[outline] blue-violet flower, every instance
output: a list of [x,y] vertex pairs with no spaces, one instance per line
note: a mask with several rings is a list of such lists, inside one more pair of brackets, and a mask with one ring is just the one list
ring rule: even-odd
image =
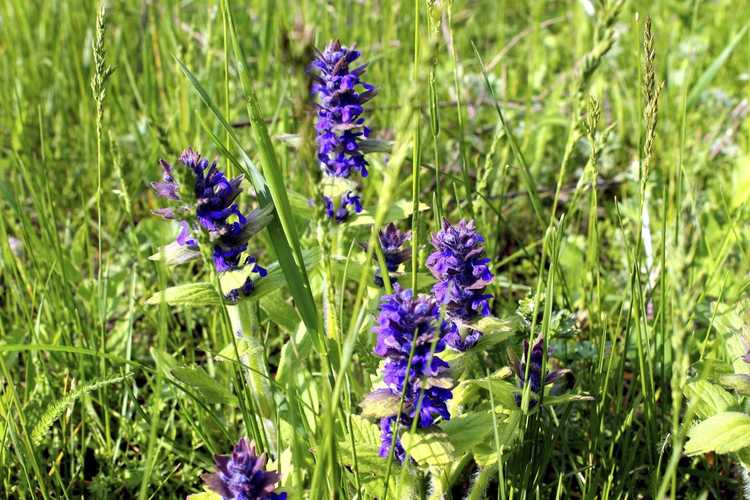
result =
[[[439,307],[432,297],[425,295],[414,296],[411,289],[403,290],[395,283],[394,293],[383,297],[376,326],[377,340],[374,352],[385,360],[383,367],[383,379],[385,387],[370,394],[376,399],[388,399],[399,402],[403,394],[403,406],[399,420],[395,411],[381,420],[381,441],[380,456],[387,457],[392,444],[393,432],[410,428],[414,420],[419,428],[430,426],[440,417],[446,420],[450,418],[446,403],[452,396],[452,382],[449,377],[447,363],[436,355],[446,349],[443,337],[445,329],[451,326],[446,323],[439,325]],[[396,458],[403,462],[405,452],[398,439],[394,450]]]
[[254,443],[248,443],[247,438],[242,438],[234,448],[231,455],[214,455],[216,473],[204,474],[203,479],[208,489],[220,495],[225,500],[286,500],[287,493],[275,493],[276,486],[280,479],[280,473],[265,470],[267,459],[265,454],[257,455]]
[[444,219],[442,230],[432,235],[432,241],[435,251],[427,258],[426,265],[437,280],[432,290],[438,302],[446,306],[446,315],[456,326],[446,339],[449,346],[460,351],[464,351],[474,346],[481,336],[481,332],[472,329],[465,337],[460,334],[460,327],[480,317],[490,315],[489,302],[493,295],[485,293],[486,286],[492,282],[493,276],[488,265],[490,259],[484,257],[484,238],[477,232],[473,221],[462,220],[453,226]]
[[[316,127],[317,154],[323,172],[326,176],[349,178],[353,171],[360,173],[363,177],[367,177],[367,164],[360,142],[369,136],[370,130],[364,125],[365,121],[362,116],[364,104],[377,94],[374,86],[360,79],[366,68],[365,64],[353,68],[349,67],[361,55],[357,49],[342,46],[339,41],[332,41],[323,52],[319,52],[312,64],[314,82],[312,88],[313,94],[318,96],[318,107]],[[328,197],[323,197],[327,216],[341,222],[346,219],[349,205],[358,214],[361,210],[361,204],[355,192],[345,192],[338,204]]]
[[[253,257],[246,257],[243,261],[242,256],[247,249],[249,238],[263,227],[271,219],[270,210],[256,210],[246,216],[239,209],[236,200],[241,191],[242,175],[229,179],[218,168],[216,162],[211,163],[188,147],[180,157],[180,162],[191,170],[194,176],[194,207],[187,206],[171,207],[154,210],[155,214],[167,219],[180,219],[180,231],[176,239],[177,244],[196,251],[199,243],[193,235],[193,230],[199,228],[205,231],[212,246],[212,259],[217,272],[231,271],[247,265],[253,265],[252,271],[262,277],[266,275],[266,270],[257,264]],[[159,160],[164,172],[162,181],[152,183],[152,187],[158,195],[170,200],[181,201],[180,187],[174,176],[173,166],[163,160]],[[236,300],[241,296],[249,294],[254,286],[249,277],[243,286],[230,292],[226,297],[230,300]],[[188,220],[194,208],[194,217],[198,224],[197,228],[193,228]]]

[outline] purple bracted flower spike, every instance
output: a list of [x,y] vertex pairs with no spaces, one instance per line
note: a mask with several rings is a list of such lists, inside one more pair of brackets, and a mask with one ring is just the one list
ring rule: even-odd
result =
[[[159,209],[154,212],[167,219],[176,219],[181,214],[188,214],[194,211],[198,227],[192,228],[186,220],[180,220],[180,232],[176,240],[179,245],[197,249],[198,242],[192,235],[194,230],[201,228],[207,232],[212,245],[212,259],[217,272],[224,272],[238,269],[247,264],[254,264],[252,271],[262,277],[266,275],[266,270],[255,263],[255,258],[249,257],[243,263],[242,255],[247,249],[248,240],[261,224],[259,220],[268,217],[267,212],[253,213],[247,216],[241,213],[236,200],[241,191],[242,175],[229,179],[218,168],[216,162],[211,163],[189,147],[180,155],[180,162],[186,167],[190,168],[194,176],[194,185],[195,207],[185,206]],[[164,172],[162,181],[151,184],[158,195],[171,200],[180,201],[179,186],[173,175],[173,166],[163,160],[159,160]],[[227,300],[235,301],[251,292],[254,286],[251,281],[227,294]]]
[[215,455],[216,472],[201,476],[209,490],[219,494],[225,500],[286,500],[287,493],[276,493],[276,486],[281,477],[277,472],[267,471],[265,469],[267,458],[265,454],[257,455],[254,443],[248,443],[247,439],[242,438],[234,448],[231,455]]
[[[401,416],[398,422],[396,413],[381,420],[381,442],[380,455],[386,458],[391,447],[394,431],[408,429],[416,419],[419,428],[431,426],[438,418],[448,420],[450,416],[445,402],[452,398],[451,381],[448,376],[448,364],[436,355],[445,349],[443,335],[446,324],[439,325],[439,307],[431,297],[424,295],[414,296],[411,289],[403,290],[395,283],[394,293],[383,297],[376,326],[377,340],[374,352],[385,360],[383,371],[385,388],[376,390],[367,398],[378,399],[399,400],[404,394],[404,401]],[[396,458],[403,462],[406,452],[397,439],[394,451]],[[409,358],[413,349],[411,364],[408,374]]]
[[493,280],[493,276],[488,265],[491,259],[484,257],[484,238],[477,232],[473,221],[460,220],[455,226],[444,220],[442,230],[432,235],[432,241],[435,251],[427,258],[426,265],[438,281],[433,287],[433,292],[438,302],[445,305],[448,318],[453,321],[456,327],[446,340],[449,346],[460,351],[464,351],[474,346],[481,336],[480,332],[473,330],[463,338],[458,330],[461,325],[490,314],[489,301],[493,295],[484,293],[486,288]]
[[[314,81],[311,92],[319,98],[316,127],[317,155],[323,171],[326,176],[349,178],[353,172],[359,172],[364,178],[368,175],[367,162],[361,149],[361,140],[369,136],[369,128],[364,125],[365,121],[361,116],[364,110],[363,105],[377,94],[374,86],[361,80],[361,75],[365,72],[366,65],[360,65],[353,69],[349,67],[360,55],[360,51],[343,46],[337,41],[332,41],[311,64]],[[334,200],[324,196],[324,202],[327,216],[339,222],[345,220],[349,212],[349,205],[358,214],[361,210],[361,204],[358,197],[350,192],[342,196],[336,209]]]

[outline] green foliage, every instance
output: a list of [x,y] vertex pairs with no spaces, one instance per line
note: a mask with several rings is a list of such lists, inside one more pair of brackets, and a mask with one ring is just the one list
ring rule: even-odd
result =
[[[741,489],[737,466],[750,464],[748,436],[750,319],[746,300],[750,273],[750,172],[747,92],[748,16],[737,2],[510,1],[500,0],[405,2],[286,1],[32,2],[0,1],[0,256],[0,491],[10,498],[208,498],[200,479],[240,436],[248,436],[280,467],[289,498],[642,498],[736,497]],[[380,431],[374,421],[399,409],[394,398],[366,397],[379,386],[372,328],[383,289],[374,283],[376,229],[389,221],[413,232],[414,258],[392,275],[401,286],[429,292],[435,280],[424,265],[442,218],[475,220],[493,265],[492,315],[471,326],[485,334],[470,352],[442,352],[452,369],[451,419],[402,436],[413,460],[389,465],[379,455]],[[237,200],[243,211],[265,211],[248,248],[270,272],[234,310],[220,295],[244,282],[248,270],[214,276],[201,255],[173,244],[178,227],[151,214],[163,204],[147,186],[161,175],[158,158],[173,160],[186,145],[200,151],[232,175],[245,174],[245,188]],[[315,109],[310,97],[309,59],[333,37],[357,46],[379,95],[366,105],[368,178],[357,180],[365,210],[341,226],[322,219],[320,170],[313,140]],[[548,341],[547,368],[571,369],[577,385],[565,394],[550,389],[523,412],[515,401],[521,391],[508,353],[541,333]]]

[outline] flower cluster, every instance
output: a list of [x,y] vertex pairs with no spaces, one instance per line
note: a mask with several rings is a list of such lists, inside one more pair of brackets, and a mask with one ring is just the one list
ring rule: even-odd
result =
[[[242,175],[229,179],[218,168],[215,162],[210,162],[188,147],[180,157],[180,162],[192,171],[194,178],[194,215],[199,227],[207,233],[212,246],[212,259],[217,272],[231,271],[247,265],[253,265],[252,271],[262,277],[266,275],[266,270],[257,264],[253,257],[246,257],[243,261],[242,256],[247,249],[249,238],[263,227],[270,219],[270,212],[266,210],[255,211],[245,216],[238,207],[236,200],[241,191]],[[193,235],[193,229],[187,219],[192,218],[193,209],[189,206],[182,205],[175,208],[170,207],[155,210],[156,214],[166,219],[180,219],[181,230],[176,239],[178,245],[196,251],[199,243]],[[180,186],[175,178],[172,165],[163,160],[159,160],[163,170],[163,179],[151,185],[158,195],[170,200],[181,201]],[[241,288],[230,291],[226,298],[236,301],[242,295],[247,295],[253,290],[253,282],[249,277]]]
[[[319,99],[316,128],[316,137],[318,148],[318,158],[325,176],[349,178],[353,171],[360,173],[363,177],[367,177],[367,164],[360,143],[362,139],[369,136],[369,129],[364,124],[363,105],[376,94],[375,87],[359,79],[367,67],[363,64],[354,68],[349,67],[360,55],[360,51],[343,46],[337,41],[333,41],[326,48],[312,63],[314,81],[312,91]],[[328,217],[340,222],[346,219],[350,206],[357,213],[361,211],[361,204],[357,194],[349,191],[342,195],[340,201],[324,195],[325,206]]]
[[479,339],[482,333],[473,330],[466,336],[461,335],[460,328],[478,317],[490,315],[489,301],[493,296],[485,293],[486,286],[492,282],[493,276],[487,264],[491,261],[484,256],[484,239],[476,230],[474,222],[462,220],[457,225],[451,225],[446,219],[443,223],[443,229],[432,235],[432,241],[435,251],[427,258],[426,265],[438,281],[433,287],[433,292],[438,302],[445,305],[448,318],[456,324],[453,332],[445,339],[449,346],[461,352],[473,347]]
[[[543,337],[539,335],[530,347],[528,340],[524,338],[523,345],[523,350],[522,359],[513,361],[513,369],[518,380],[518,385],[522,390],[527,382],[527,368],[528,370],[528,384],[533,395],[538,396],[547,385],[557,382],[560,378],[565,377],[567,387],[572,387],[574,380],[572,372],[568,369],[563,369],[543,370],[544,354],[545,345]],[[521,406],[521,394],[517,393],[515,397],[517,405]],[[530,402],[530,407],[534,407],[538,401],[533,398]]]
[[[396,272],[400,264],[407,261],[411,256],[411,248],[404,245],[407,241],[411,239],[411,231],[401,232],[394,223],[390,223],[379,234],[379,241],[383,254],[386,268],[389,273]],[[380,268],[375,271],[375,283],[379,286],[383,286],[383,279],[380,273]]]
[[256,452],[254,443],[248,443],[247,439],[242,438],[234,448],[231,455],[216,455],[214,459],[216,467],[216,472],[211,474],[204,474],[203,479],[208,489],[221,495],[222,499],[243,500],[286,500],[287,493],[275,493],[276,486],[280,479],[280,473],[265,471],[267,458],[265,454],[258,456]]
[[[439,307],[432,298],[424,295],[415,296],[410,289],[402,290],[395,284],[393,294],[383,297],[375,329],[377,340],[374,352],[385,360],[383,370],[385,388],[377,389],[368,398],[379,400],[400,401],[403,395],[403,404],[399,418],[397,407],[402,405],[391,405],[393,412],[381,420],[381,456],[387,457],[392,444],[394,431],[409,428],[415,420],[418,427],[429,427],[440,417],[446,420],[450,418],[446,403],[452,396],[451,388],[452,383],[448,376],[448,364],[437,356],[445,347],[443,332],[449,325],[439,325]],[[405,450],[397,439],[394,450],[395,456],[402,462],[405,458]]]

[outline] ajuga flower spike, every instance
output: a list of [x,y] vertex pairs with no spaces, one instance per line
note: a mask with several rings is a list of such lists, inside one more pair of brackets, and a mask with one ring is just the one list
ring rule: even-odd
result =
[[438,281],[433,287],[433,292],[438,302],[446,306],[446,315],[456,326],[446,339],[449,346],[460,351],[464,351],[474,346],[481,336],[480,332],[473,330],[464,337],[460,332],[463,326],[479,317],[490,315],[489,301],[493,296],[485,293],[486,286],[492,282],[493,276],[488,265],[490,260],[484,257],[484,238],[477,232],[473,221],[462,220],[455,225],[451,225],[446,219],[441,230],[431,236],[435,251],[427,258],[426,265]]
[[276,493],[276,486],[280,479],[280,473],[265,470],[267,458],[265,454],[257,455],[254,443],[248,443],[247,439],[242,438],[234,448],[231,455],[216,455],[214,459],[217,472],[203,475],[203,479],[208,489],[220,495],[225,500],[286,500],[287,493]]
[[[443,338],[444,328],[450,328],[450,324],[439,325],[439,307],[432,297],[424,295],[414,296],[411,289],[403,290],[396,284],[392,295],[383,296],[376,327],[377,341],[374,352],[385,360],[383,364],[383,387],[372,392],[363,403],[364,408],[367,404],[380,405],[389,402],[392,413],[381,418],[381,456],[387,457],[391,448],[394,430],[408,430],[415,421],[419,428],[431,426],[439,418],[450,419],[446,401],[452,397],[452,382],[448,375],[448,364],[436,355],[446,348]],[[405,458],[405,450],[397,439],[394,449],[395,456],[402,462]],[[403,394],[402,412],[399,419],[397,408]]]
[[[266,275],[266,270],[257,264],[252,256],[243,256],[247,250],[249,238],[267,225],[271,218],[271,209],[260,209],[245,215],[239,209],[236,200],[241,191],[242,175],[229,179],[218,168],[216,162],[211,163],[188,147],[180,157],[180,162],[193,174],[193,190],[182,190],[176,179],[173,166],[163,160],[159,160],[164,172],[162,180],[151,184],[158,196],[183,204],[177,206],[155,210],[155,214],[167,219],[176,219],[180,221],[180,231],[172,247],[177,249],[179,257],[174,263],[185,262],[198,256],[198,239],[194,235],[195,231],[203,231],[207,236],[206,240],[210,243],[213,263],[217,272],[224,272],[238,269],[246,265],[252,265],[252,272],[262,277]],[[254,285],[249,276],[241,287],[230,291],[226,296],[231,302],[252,292]]]
[[[364,64],[352,68],[351,66],[361,53],[353,47],[348,48],[333,40],[318,56],[312,64],[314,82],[311,90],[318,98],[318,107],[316,127],[317,155],[324,174],[329,177],[349,178],[353,172],[359,172],[363,177],[367,177],[367,162],[361,147],[361,140],[369,136],[369,128],[364,125],[365,120],[362,116],[364,110],[363,105],[377,94],[374,86],[360,79],[366,68]],[[323,194],[326,213],[328,217],[342,223],[347,217],[351,208],[357,213],[361,211],[360,197],[349,189],[335,199]]]

